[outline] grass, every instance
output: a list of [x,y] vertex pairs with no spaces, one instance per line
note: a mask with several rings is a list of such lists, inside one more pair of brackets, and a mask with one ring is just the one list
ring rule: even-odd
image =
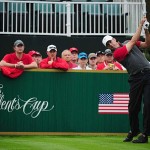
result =
[[114,136],[110,135],[112,136],[0,136],[0,150],[133,150],[131,149],[140,150],[149,150],[150,148],[150,143],[142,144],[135,144],[131,142],[127,143],[122,142],[122,141],[124,138],[124,136]]

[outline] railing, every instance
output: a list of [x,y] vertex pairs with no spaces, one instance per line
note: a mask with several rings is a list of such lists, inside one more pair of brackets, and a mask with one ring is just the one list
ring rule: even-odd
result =
[[111,35],[131,35],[135,32],[141,18],[146,7],[145,5],[145,1],[141,2],[127,2],[126,0],[123,2],[65,2],[31,1],[18,1],[4,0],[0,0],[0,34],[8,34],[45,35],[59,35],[63,36],[82,35],[88,35],[93,36],[110,34]]

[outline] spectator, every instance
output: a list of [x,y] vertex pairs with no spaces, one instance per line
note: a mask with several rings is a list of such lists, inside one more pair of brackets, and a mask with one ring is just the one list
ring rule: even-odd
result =
[[71,62],[77,64],[78,64],[78,49],[74,47],[73,47],[69,49],[72,55]]
[[57,69],[68,70],[69,68],[69,66],[67,62],[61,58],[57,57],[56,58],[57,53],[57,49],[55,45],[49,45],[47,48],[47,53],[48,57],[44,59],[40,62],[40,68],[51,69]]
[[1,67],[3,74],[8,76],[12,78],[15,78],[22,74],[23,70],[26,69],[37,68],[37,64],[35,63],[30,55],[24,53],[25,46],[24,45],[23,41],[19,40],[16,40],[14,43],[13,48],[15,52],[14,53],[6,54],[3,59],[2,58],[1,65],[3,67]]
[[121,64],[117,62],[114,61],[113,55],[111,50],[110,49],[106,49],[105,52],[105,61],[102,63],[98,65],[97,66],[97,70],[124,70]]
[[88,58],[87,59],[87,54],[85,52],[81,52],[80,54],[79,52],[78,59],[78,66],[75,68],[72,69],[79,70],[93,70],[87,66]]
[[97,58],[97,65],[104,62],[105,58],[105,53],[101,51],[97,51],[99,52],[96,52]]
[[33,58],[33,59],[37,64],[39,68],[39,65],[42,60],[42,56],[39,52],[32,50],[31,51],[30,50],[28,54]]
[[93,70],[96,70],[97,68],[97,63],[96,65],[97,61],[97,55],[94,53],[90,53],[88,56],[89,65],[87,66]]
[[63,59],[68,63],[69,67],[69,69],[71,69],[77,67],[77,64],[71,62],[71,52],[67,49],[63,51],[61,55],[62,59]]

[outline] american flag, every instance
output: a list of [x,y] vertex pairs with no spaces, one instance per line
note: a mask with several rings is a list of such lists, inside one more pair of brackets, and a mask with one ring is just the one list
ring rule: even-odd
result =
[[118,93],[110,94],[106,93],[108,94],[99,94],[99,98],[98,111],[100,114],[128,114],[128,110],[129,94],[127,93]]

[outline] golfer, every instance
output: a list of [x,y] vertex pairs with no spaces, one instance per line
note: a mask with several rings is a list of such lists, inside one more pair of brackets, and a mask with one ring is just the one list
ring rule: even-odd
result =
[[[142,48],[146,48],[150,46],[150,35],[148,31],[149,24],[147,21],[146,17],[143,17],[140,22],[139,26],[132,38],[128,41],[126,41],[122,44],[116,41],[116,39],[111,36],[107,35],[103,38],[102,43],[108,48],[112,50],[114,58],[124,66],[127,70],[129,74],[129,80],[128,80],[130,87],[130,91],[129,95],[130,99],[128,107],[129,115],[130,126],[131,130],[129,132],[127,136],[124,140],[124,142],[128,142],[132,141],[134,143],[147,143],[148,141],[148,135],[150,135],[150,66],[149,62],[145,57],[141,51],[140,49]],[[138,115],[140,111],[142,102],[142,98],[144,98],[143,101],[144,105],[143,110],[143,131],[141,132],[139,128],[139,122]],[[141,33],[143,27],[145,31],[145,42],[139,41],[139,40]],[[137,136],[140,132],[141,133],[138,138],[133,140],[133,137]]]

